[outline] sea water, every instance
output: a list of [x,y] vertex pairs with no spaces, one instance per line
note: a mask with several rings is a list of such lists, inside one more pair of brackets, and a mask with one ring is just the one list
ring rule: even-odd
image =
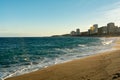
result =
[[30,72],[35,71],[39,69],[45,68],[52,65],[61,63],[75,59],[78,59],[82,57],[87,56],[98,53],[108,50],[112,49],[113,44],[114,46],[115,38],[109,38],[85,37],[23,37],[25,38],[19,37],[21,38],[0,38],[0,80],[4,80],[6,78],[23,74]]

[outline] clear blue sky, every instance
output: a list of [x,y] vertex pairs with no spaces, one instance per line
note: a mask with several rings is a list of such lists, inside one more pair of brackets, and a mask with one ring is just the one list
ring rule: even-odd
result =
[[99,26],[106,25],[108,21],[109,22],[115,22],[118,26],[119,24],[120,18],[119,20],[120,14],[120,1],[118,0],[0,0],[0,36],[47,36],[61,34],[68,33],[72,30],[75,30],[76,28],[80,28],[82,32],[83,31],[87,31],[88,28],[93,24],[99,23]]

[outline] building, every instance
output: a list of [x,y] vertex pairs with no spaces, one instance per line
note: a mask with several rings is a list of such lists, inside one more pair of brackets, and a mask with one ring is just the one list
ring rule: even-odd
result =
[[120,27],[114,25],[116,24],[112,22],[110,23],[108,23],[107,26],[103,26],[99,28],[98,29],[98,24],[95,24],[90,27],[91,28],[87,30],[89,31],[81,32],[80,34],[80,29],[76,29],[76,31],[71,31],[70,35],[73,36],[105,36],[103,35],[108,36],[115,36],[120,35]]
[[94,27],[92,25],[90,28],[90,35],[93,34],[94,34]]
[[80,29],[76,29],[76,35],[79,36],[80,34]]
[[111,23],[108,23],[107,26],[107,30],[108,34],[114,34],[115,32],[115,25],[112,21]]
[[81,32],[81,36],[89,36],[89,34],[86,30],[85,32]]
[[91,30],[89,28],[88,30],[88,34],[90,37],[91,34]]
[[76,31],[71,31],[70,34],[72,36],[80,36],[80,29],[76,29]]
[[99,35],[106,34],[107,34],[107,26],[103,26],[99,28],[98,29],[98,33]]
[[119,30],[118,26],[115,26],[115,32],[113,33],[117,34],[119,31]]
[[98,24],[94,24],[93,26],[94,28],[94,33],[98,33]]
[[76,34],[76,32],[75,31],[71,31],[70,35],[71,33],[71,36],[75,36]]
[[94,25],[90,27],[89,31],[90,35],[95,34],[99,33],[98,32],[98,24],[94,24]]
[[116,33],[120,35],[120,27],[118,27],[117,32],[119,33]]
[[117,30],[120,35],[120,28],[119,26]]
[[120,27],[116,26],[115,27],[115,32],[114,33],[118,35],[119,33],[120,35]]

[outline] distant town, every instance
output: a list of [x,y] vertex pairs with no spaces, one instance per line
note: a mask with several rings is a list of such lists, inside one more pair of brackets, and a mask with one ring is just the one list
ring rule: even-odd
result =
[[98,27],[98,24],[95,24],[88,29],[88,30],[84,32],[80,32],[80,31],[79,27],[78,29],[75,30],[77,31],[72,31],[68,34],[59,35],[55,35],[52,37],[57,36],[73,36],[77,37],[84,36],[94,36],[98,37],[103,36],[119,36],[120,34],[120,27],[116,26],[115,23],[111,22],[106,25],[107,26]]

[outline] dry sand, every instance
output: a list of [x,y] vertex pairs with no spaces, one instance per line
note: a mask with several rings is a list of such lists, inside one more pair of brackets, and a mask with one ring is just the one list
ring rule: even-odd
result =
[[49,67],[38,71],[23,75],[10,78],[6,79],[7,80],[120,80],[120,48],[119,50],[120,46],[119,47],[120,42],[118,42],[116,43],[119,44],[114,47],[118,49],[116,50],[110,51],[99,54],[93,55],[94,56],[89,56],[84,58],[72,61],[65,63],[60,64]]

